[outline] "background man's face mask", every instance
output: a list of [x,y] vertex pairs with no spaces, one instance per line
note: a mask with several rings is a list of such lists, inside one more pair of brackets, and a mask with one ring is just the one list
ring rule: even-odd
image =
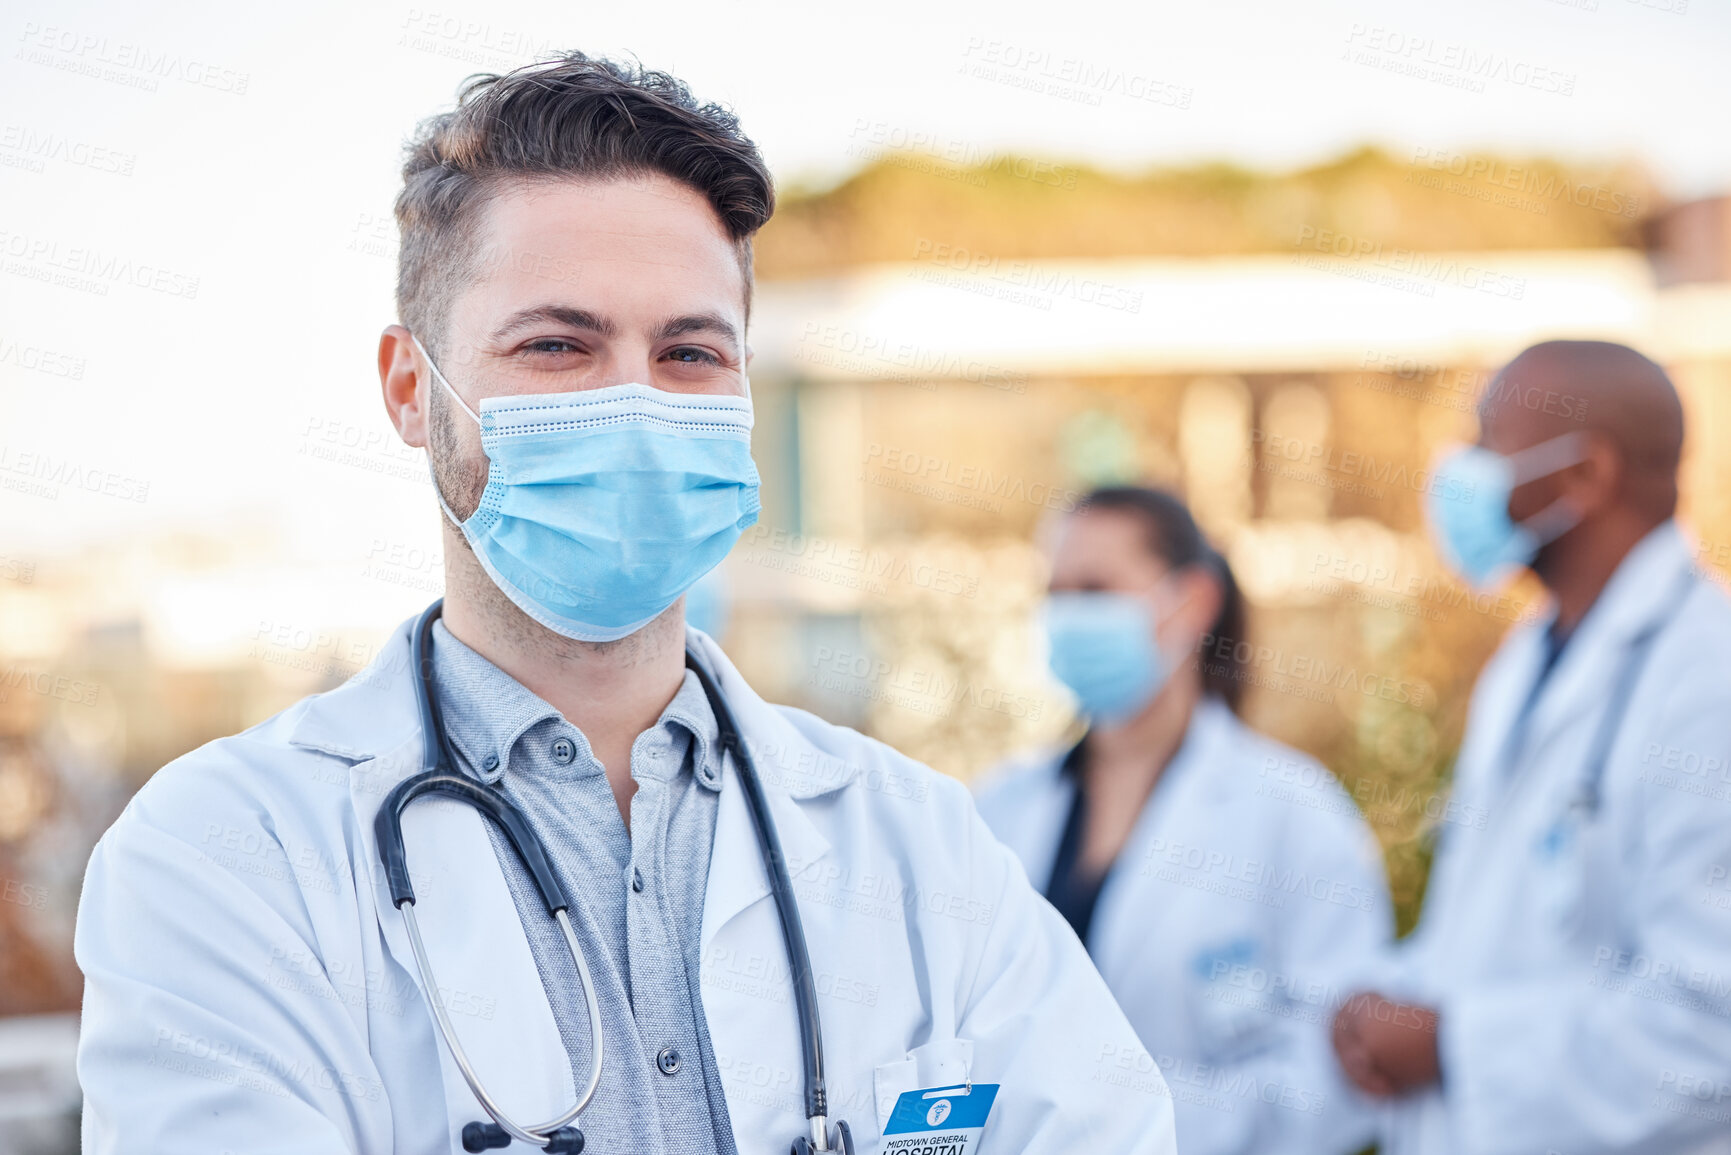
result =
[[1542,547],[1577,525],[1582,513],[1563,497],[1522,523],[1511,521],[1508,501],[1515,487],[1578,463],[1586,457],[1586,434],[1575,430],[1508,456],[1477,446],[1460,446],[1442,455],[1434,466],[1426,498],[1427,511],[1434,538],[1445,560],[1473,586],[1484,591],[1502,585],[1517,567],[1529,564]]
[[460,528],[489,577],[527,615],[561,636],[594,643],[629,636],[657,617],[725,556],[759,514],[759,477],[748,448],[754,413],[747,397],[671,393],[634,383],[578,392],[483,398],[478,415],[465,404],[416,340],[436,380],[478,425],[488,466],[487,483],[475,513],[461,522],[438,494],[445,515]]
[[1062,592],[1050,594],[1041,608],[1041,618],[1049,643],[1049,662],[1055,676],[1076,695],[1082,710],[1093,723],[1109,726],[1121,724],[1138,715],[1156,696],[1171,676],[1173,665],[1156,641],[1155,630],[1160,617],[1148,596],[1111,592]]

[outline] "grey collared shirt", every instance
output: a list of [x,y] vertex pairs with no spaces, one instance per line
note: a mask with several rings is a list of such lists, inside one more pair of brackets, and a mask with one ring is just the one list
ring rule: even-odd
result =
[[[637,785],[628,833],[607,779],[585,736],[542,699],[451,635],[441,622],[434,625],[434,673],[442,719],[460,769],[502,790],[531,822],[573,904],[569,913],[595,982],[604,1035],[604,1069],[594,1098],[579,1120],[589,1152],[736,1154],[727,1109],[700,999],[701,921],[721,783],[717,724],[700,684],[691,671],[655,726],[637,736],[631,751],[631,775]],[[546,915],[530,876],[502,834],[489,823],[490,836],[516,904],[573,1069],[574,1086],[585,1087],[592,1062],[589,1023],[578,971],[556,922]]]

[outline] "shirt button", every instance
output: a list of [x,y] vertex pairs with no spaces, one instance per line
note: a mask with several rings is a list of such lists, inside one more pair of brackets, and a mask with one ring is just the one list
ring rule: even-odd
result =
[[561,765],[569,764],[575,756],[575,746],[568,738],[559,738],[552,743],[551,753],[554,760]]
[[488,754],[484,759],[482,763],[483,770],[489,772],[497,768],[499,764],[499,758],[497,754]]
[[663,1048],[658,1052],[656,1060],[658,1068],[664,1075],[671,1076],[677,1073],[681,1065],[681,1057],[679,1052],[676,1048],[669,1046]]
[[631,885],[634,892],[641,893],[644,889],[645,883],[642,875],[639,869],[633,868]]

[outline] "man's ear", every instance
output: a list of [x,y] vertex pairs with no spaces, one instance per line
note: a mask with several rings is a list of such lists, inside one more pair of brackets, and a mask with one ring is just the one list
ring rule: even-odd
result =
[[1584,459],[1566,473],[1565,492],[1584,516],[1588,516],[1615,503],[1621,495],[1625,470],[1622,452],[1609,437],[1589,432]]
[[426,374],[423,361],[413,344],[409,330],[400,324],[391,324],[381,333],[378,354],[378,366],[384,403],[394,426],[405,443],[415,448],[425,448],[428,442],[428,411],[430,403],[430,390],[421,387]]

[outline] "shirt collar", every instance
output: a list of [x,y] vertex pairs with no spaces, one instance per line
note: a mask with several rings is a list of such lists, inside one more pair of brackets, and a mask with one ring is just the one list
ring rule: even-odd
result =
[[[438,620],[433,627],[433,661],[436,698],[447,739],[475,775],[491,786],[508,771],[511,756],[523,734],[542,722],[552,718],[569,725],[583,757],[591,754],[586,737],[550,704],[458,639]],[[698,781],[715,792],[721,788],[721,768],[715,754],[718,749],[718,726],[700,682],[692,671],[686,668],[680,687],[658,720],[658,727],[679,727],[689,734],[694,746],[691,762]]]

